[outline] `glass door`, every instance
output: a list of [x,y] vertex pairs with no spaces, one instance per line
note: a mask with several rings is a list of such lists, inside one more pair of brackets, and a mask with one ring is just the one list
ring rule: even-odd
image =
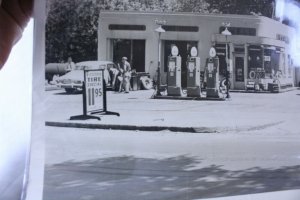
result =
[[244,55],[242,54],[236,54],[234,58],[234,89],[245,89],[245,62]]

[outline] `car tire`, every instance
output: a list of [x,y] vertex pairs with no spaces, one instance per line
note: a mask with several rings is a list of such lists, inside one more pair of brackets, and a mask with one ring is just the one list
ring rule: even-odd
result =
[[66,93],[71,94],[75,92],[77,90],[73,88],[65,88]]
[[[226,78],[223,78],[220,82],[220,83],[219,87],[226,88],[227,86],[227,82]],[[229,89],[231,89],[231,82],[229,79],[228,81],[229,85],[228,83],[229,86]]]
[[140,78],[143,88],[143,89],[148,90],[152,89],[153,87],[153,83],[152,79],[149,78],[145,76]]

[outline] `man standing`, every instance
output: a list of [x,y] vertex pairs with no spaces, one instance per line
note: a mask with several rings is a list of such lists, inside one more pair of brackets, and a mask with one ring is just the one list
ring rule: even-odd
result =
[[121,92],[124,88],[125,92],[125,93],[129,93],[130,84],[131,72],[131,67],[129,62],[127,62],[127,57],[122,57],[122,61],[121,64],[118,65],[118,70],[120,71],[121,75],[121,80],[119,92]]

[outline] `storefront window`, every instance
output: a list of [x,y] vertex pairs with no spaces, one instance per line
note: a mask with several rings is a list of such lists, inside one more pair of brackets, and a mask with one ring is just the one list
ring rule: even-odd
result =
[[234,49],[235,54],[236,53],[239,53],[244,54],[245,53],[245,49],[244,46],[236,46]]
[[195,26],[176,26],[168,25],[164,25],[161,27],[167,31],[180,32],[197,32],[199,31],[199,27]]
[[110,29],[108,30],[121,30],[136,31],[144,31],[146,30],[146,26],[144,25],[134,25],[118,24],[110,24],[108,28]]
[[257,45],[250,45],[248,48],[248,78],[252,78],[250,79],[257,77],[257,72],[262,72],[263,74],[263,66],[262,51],[262,47]]
[[[228,27],[228,29],[232,34],[233,35],[243,35],[252,36],[256,36],[256,29],[254,28],[238,27]],[[221,34],[223,30],[224,32],[225,28],[224,26],[223,26],[219,28],[219,33]]]
[[264,49],[264,68],[267,76],[271,77],[272,78],[279,69],[280,52],[278,51],[276,51],[276,47],[272,46],[265,46]]
[[270,48],[264,48],[264,67],[266,74],[267,74],[271,75],[272,73],[271,57],[272,53],[273,50]]
[[276,50],[274,51],[272,51],[271,58],[271,63],[272,69],[273,69],[275,73],[280,70],[279,65],[280,55],[280,51]]

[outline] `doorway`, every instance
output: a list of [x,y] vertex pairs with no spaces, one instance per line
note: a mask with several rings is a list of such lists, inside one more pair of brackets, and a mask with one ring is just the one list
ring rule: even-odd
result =
[[121,62],[122,57],[127,57],[128,61],[131,65],[132,70],[136,70],[136,72],[145,72],[145,40],[138,40],[118,39],[114,39],[113,42],[113,62],[117,63]]
[[245,88],[245,61],[244,54],[236,54],[234,57],[234,67],[235,65],[234,74],[234,89],[240,89],[244,90]]

